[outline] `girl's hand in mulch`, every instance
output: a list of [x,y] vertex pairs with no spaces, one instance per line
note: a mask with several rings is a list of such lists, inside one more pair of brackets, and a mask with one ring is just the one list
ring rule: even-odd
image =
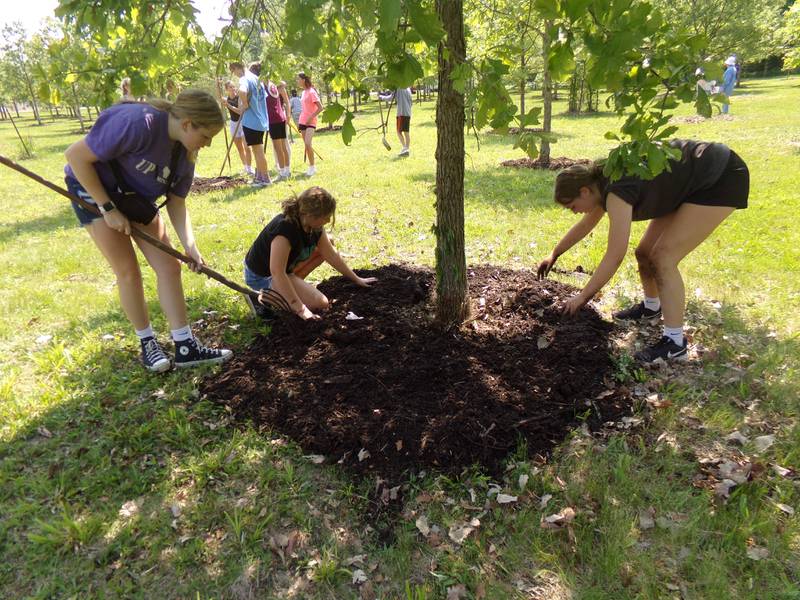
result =
[[361,287],[370,287],[370,285],[377,282],[379,280],[375,277],[371,277],[363,278],[359,277],[355,283]]
[[566,315],[573,316],[587,303],[580,296],[578,293],[564,302],[562,309],[562,313]]
[[195,272],[201,272],[200,266],[205,265],[205,263],[202,256],[196,246],[191,247],[187,252],[188,257],[192,259],[195,263],[187,263],[189,269]]

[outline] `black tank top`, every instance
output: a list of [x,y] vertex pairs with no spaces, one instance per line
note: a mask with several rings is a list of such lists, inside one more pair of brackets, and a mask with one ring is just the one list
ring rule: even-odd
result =
[[[239,97],[235,96],[234,98],[227,97],[226,100],[229,104],[234,106],[238,108],[239,101]],[[240,120],[240,115],[236,113],[228,107],[229,109],[230,117],[231,121],[236,122]]]

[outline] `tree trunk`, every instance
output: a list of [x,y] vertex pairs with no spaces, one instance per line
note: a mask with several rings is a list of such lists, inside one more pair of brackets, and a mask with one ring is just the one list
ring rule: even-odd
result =
[[17,100],[12,100],[12,101],[16,115],[17,118],[20,118],[20,115],[18,105],[16,101]]
[[463,0],[437,0],[436,9],[446,32],[446,38],[438,46],[439,88],[436,109],[437,141],[436,154],[436,223],[434,227],[436,235],[436,267],[437,277],[436,316],[440,325],[447,329],[461,324],[468,316],[469,310],[466,262],[464,244],[464,140],[465,123],[464,98],[454,87],[450,75],[455,67],[464,63],[466,52],[463,21]]
[[525,115],[525,93],[526,89],[525,66],[525,56],[524,51],[521,53],[520,64],[523,73],[519,83],[520,103],[520,115],[523,116]]
[[[551,75],[548,64],[548,59],[551,43],[549,32],[553,25],[552,20],[546,20],[544,25],[542,39],[543,72],[542,87],[543,110],[542,129],[545,134],[550,134],[552,127],[552,82]],[[543,161],[549,161],[550,157],[550,144],[548,140],[543,138],[541,143],[540,152],[540,159]]]
[[23,66],[23,73],[24,77],[30,96],[35,119],[39,126],[43,124],[41,120],[38,107],[36,101],[36,96],[33,89],[32,83],[26,71]]
[[73,81],[72,86],[73,95],[75,103],[75,111],[79,120],[80,124],[81,133],[85,133],[85,127],[81,112],[80,103],[77,93],[75,84]]

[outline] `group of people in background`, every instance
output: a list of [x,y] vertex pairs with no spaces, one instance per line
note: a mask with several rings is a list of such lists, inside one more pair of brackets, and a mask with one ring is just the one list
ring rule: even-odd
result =
[[[291,100],[287,94],[285,81],[272,81],[263,70],[262,62],[252,62],[246,68],[242,62],[233,62],[229,64],[230,73],[238,78],[238,85],[231,81],[225,83],[226,96],[222,99],[230,114],[230,130],[246,174],[252,177],[251,186],[260,188],[291,178],[291,151],[288,140],[289,127],[295,126],[302,137],[304,144],[304,153],[309,165],[304,176],[310,177],[316,174],[315,157],[313,146],[313,136],[317,123],[317,117],[323,108],[320,97],[308,75],[298,72],[296,83],[303,91],[299,99],[294,89]],[[277,170],[276,179],[271,177],[264,147],[266,135],[271,139]]]
[[739,81],[740,73],[740,66],[737,60],[736,54],[733,54],[724,61],[722,84],[718,86],[716,81],[712,80],[710,81],[705,79],[705,74],[702,68],[698,67],[695,73],[697,80],[696,84],[698,89],[702,89],[707,94],[723,93],[726,97],[726,101],[722,103],[722,114],[729,114],[729,103],[727,100],[733,93],[735,88]]

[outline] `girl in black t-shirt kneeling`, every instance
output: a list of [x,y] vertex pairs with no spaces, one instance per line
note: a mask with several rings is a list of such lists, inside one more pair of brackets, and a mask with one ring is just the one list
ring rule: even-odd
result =
[[325,225],[335,219],[336,202],[332,195],[322,188],[314,186],[283,202],[281,214],[276,215],[258,236],[247,253],[244,263],[244,279],[253,290],[274,290],[284,297],[294,312],[303,319],[318,319],[316,312],[327,309],[329,305],[327,297],[305,279],[311,271],[324,262],[361,287],[366,287],[378,280],[374,277],[362,278],[355,274],[347,265],[333,246],[324,229]]
[[680,157],[670,160],[669,169],[650,180],[629,175],[611,183],[603,174],[602,164],[572,166],[559,173],[556,179],[554,200],[575,213],[584,213],[584,217],[567,232],[551,253],[538,267],[538,277],[545,277],[558,258],[592,231],[606,213],[609,217],[608,245],[603,259],[582,291],[565,302],[564,313],[574,314],[596,294],[614,275],[625,256],[628,246],[632,221],[649,220],[649,224],[635,251],[645,298],[641,303],[614,314],[618,321],[653,321],[663,316],[663,336],[657,344],[636,354],[636,358],[644,362],[687,358],[687,344],[683,332],[685,304],[685,287],[678,266],[682,259],[696,248],[736,209],[746,208],[749,191],[749,173],[746,165],[738,155],[723,144],[674,139],[669,144]]

